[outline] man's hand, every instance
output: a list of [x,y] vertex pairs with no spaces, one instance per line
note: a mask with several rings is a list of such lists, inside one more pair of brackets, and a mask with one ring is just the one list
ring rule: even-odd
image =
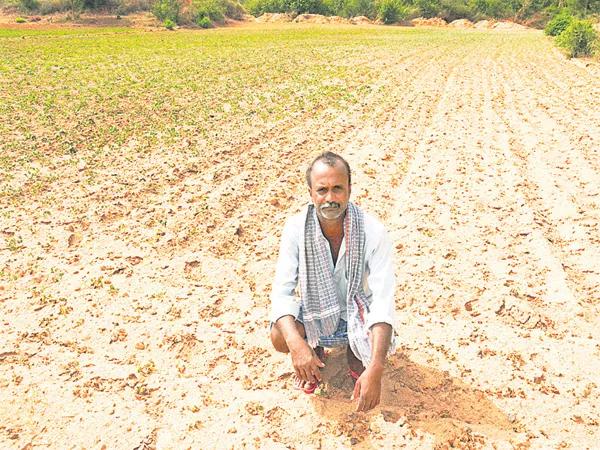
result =
[[352,398],[351,400],[358,399],[356,410],[358,412],[371,410],[380,403],[381,389],[381,384],[383,369],[371,366],[365,370],[356,382]]
[[288,315],[280,318],[276,324],[277,328],[283,337],[285,342],[286,349],[280,351],[290,351],[292,362],[297,378],[303,381],[308,382],[320,381],[322,378],[319,368],[325,367],[323,363],[312,348],[304,341],[305,333],[303,325],[295,322],[294,317]]
[[303,340],[298,340],[296,344],[290,347],[290,352],[293,366],[297,377],[302,380],[308,382],[315,382],[315,379],[321,381],[322,377],[319,368],[323,368],[325,365],[319,358],[311,347]]
[[373,356],[368,368],[361,375],[356,382],[353,394],[352,399],[358,399],[356,411],[367,411],[372,409],[380,403],[381,391],[381,384],[385,363],[386,356],[389,348],[393,331],[391,325],[384,323],[376,323],[371,328],[373,351]]

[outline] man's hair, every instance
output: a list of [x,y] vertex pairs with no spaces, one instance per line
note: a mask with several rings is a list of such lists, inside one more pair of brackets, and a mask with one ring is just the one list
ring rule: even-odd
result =
[[348,163],[344,158],[337,154],[329,151],[325,151],[312,161],[306,172],[306,180],[309,187],[312,188],[311,179],[311,175],[314,164],[320,161],[327,165],[331,167],[335,167],[337,163],[341,163],[346,170],[348,181],[348,186],[352,185],[351,184],[351,172],[350,167]]

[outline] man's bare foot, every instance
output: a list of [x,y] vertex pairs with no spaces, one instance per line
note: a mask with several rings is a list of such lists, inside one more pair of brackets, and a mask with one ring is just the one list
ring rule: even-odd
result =
[[[315,390],[317,383],[317,381],[310,382],[302,380],[297,377],[296,376],[292,385],[294,389],[301,390],[308,394],[312,394]],[[324,347],[317,346],[314,350],[318,358],[323,362],[324,356]]]
[[350,345],[348,345],[347,350],[347,360],[350,371],[359,376],[363,373],[365,369],[361,361],[356,357],[351,349]]

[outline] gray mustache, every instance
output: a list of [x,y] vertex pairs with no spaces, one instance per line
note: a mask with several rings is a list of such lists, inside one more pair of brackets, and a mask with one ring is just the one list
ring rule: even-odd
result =
[[335,202],[326,202],[321,205],[321,209],[334,208],[340,208],[341,206],[339,203]]

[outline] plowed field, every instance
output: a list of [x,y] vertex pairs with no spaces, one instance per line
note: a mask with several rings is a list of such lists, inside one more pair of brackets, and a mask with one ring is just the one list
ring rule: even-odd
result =
[[[170,32],[0,29],[0,292],[0,449],[190,449],[489,448],[502,449],[597,448],[600,428],[600,227],[600,64],[566,59],[541,32],[293,25],[249,25],[222,30]],[[307,396],[291,389],[292,373],[289,357],[274,353],[267,338],[269,295],[284,220],[309,201],[302,175],[309,161],[324,149],[341,153],[353,167],[353,201],[385,222],[396,249],[398,353],[389,359],[380,406],[368,414],[353,413],[350,378],[339,352],[329,353],[321,395]]]

